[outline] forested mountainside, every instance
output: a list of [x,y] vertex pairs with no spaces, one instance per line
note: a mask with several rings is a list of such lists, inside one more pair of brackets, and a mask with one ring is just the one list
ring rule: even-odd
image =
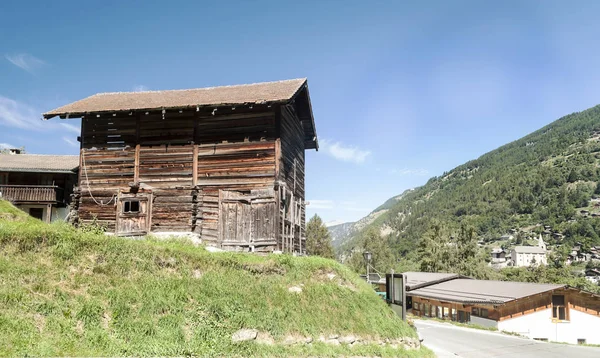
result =
[[336,244],[341,252],[351,250],[368,229],[374,228],[387,237],[395,255],[402,256],[415,250],[419,240],[434,222],[451,229],[466,224],[474,228],[478,239],[490,239],[510,232],[517,233],[521,231],[547,232],[549,240],[563,240],[567,243],[580,241],[585,245],[599,244],[600,217],[600,202],[595,198],[600,192],[600,105],[587,110],[568,115],[524,137],[483,155],[437,177],[431,178],[424,186],[405,192],[398,201],[392,198],[374,212],[384,212],[374,220]]
[[348,222],[330,226],[328,228],[334,249],[339,252],[347,248],[348,243],[350,243],[352,238],[362,231],[362,229],[373,225],[378,226],[375,223],[379,217],[386,213],[388,209],[392,207],[409,192],[414,189],[408,189],[403,193],[389,199],[383,204],[378,207],[365,217],[355,222]]

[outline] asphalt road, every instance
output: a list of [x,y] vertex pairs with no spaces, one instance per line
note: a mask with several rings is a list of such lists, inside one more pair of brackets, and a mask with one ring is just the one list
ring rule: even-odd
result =
[[433,321],[428,321],[415,319],[414,321],[420,335],[423,340],[422,344],[434,351],[438,357],[512,357],[527,358],[532,357],[555,358],[578,357],[576,358],[600,357],[600,348],[541,342],[500,333],[468,328],[458,327],[450,324]]

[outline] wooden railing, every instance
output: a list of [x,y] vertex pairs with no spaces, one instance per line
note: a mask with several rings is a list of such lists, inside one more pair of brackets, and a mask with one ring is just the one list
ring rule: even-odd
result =
[[27,202],[35,203],[37,202],[52,203],[63,200],[63,190],[56,186],[45,186],[23,185],[0,185],[0,198],[16,203],[22,203]]

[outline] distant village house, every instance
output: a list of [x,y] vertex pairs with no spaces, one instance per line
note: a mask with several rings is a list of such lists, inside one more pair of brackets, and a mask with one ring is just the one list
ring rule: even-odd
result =
[[534,265],[547,265],[547,254],[546,245],[543,240],[542,236],[540,235],[537,246],[517,246],[512,249],[511,253],[511,257],[513,266],[520,267],[526,267]]

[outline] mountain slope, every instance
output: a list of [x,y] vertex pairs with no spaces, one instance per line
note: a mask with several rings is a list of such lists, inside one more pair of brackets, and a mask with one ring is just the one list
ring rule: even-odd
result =
[[[294,257],[287,255],[262,256],[228,252],[212,253],[183,241],[134,240],[106,236],[92,227],[77,229],[65,224],[47,224],[29,217],[5,201],[0,201],[0,356],[339,356],[430,356],[430,351],[422,349],[408,351],[379,341],[387,339],[417,344],[416,333],[378,297],[370,286],[347,268],[335,261],[314,257]],[[253,341],[237,343],[232,341],[233,334],[241,328],[258,330],[263,343]],[[363,344],[353,345],[318,341],[321,335],[327,338],[331,334],[360,337]],[[309,337],[316,341],[312,344],[304,344]]]
[[567,241],[582,241],[587,244],[599,242],[600,221],[597,217],[598,203],[590,201],[596,192],[600,194],[597,186],[600,175],[600,105],[584,111],[568,115],[522,138],[483,155],[440,176],[431,178],[425,185],[407,193],[394,203],[389,200],[384,205],[388,211],[374,222],[352,235],[345,246],[349,248],[356,244],[358,238],[370,227],[375,227],[388,235],[393,246],[402,254],[413,251],[419,239],[435,221],[450,227],[456,227],[463,223],[473,226],[481,238],[492,238],[507,233],[510,229],[544,230],[543,225],[549,226],[548,232],[564,234]]

